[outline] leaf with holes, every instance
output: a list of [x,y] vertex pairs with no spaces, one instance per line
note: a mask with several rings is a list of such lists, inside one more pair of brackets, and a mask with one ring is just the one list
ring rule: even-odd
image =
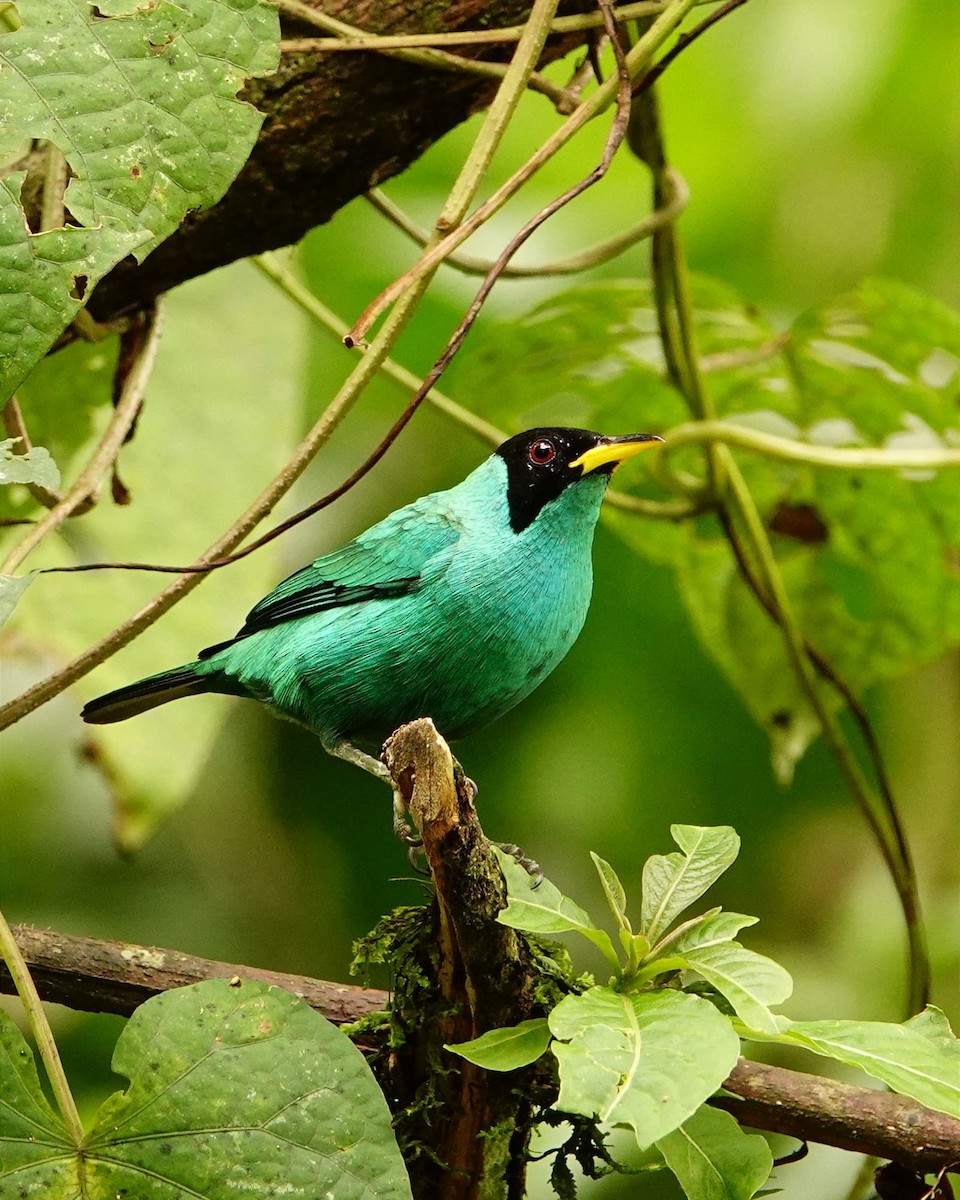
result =
[[17,447],[22,439],[16,438],[0,440],[0,485],[13,484],[36,484],[51,490],[56,490],[60,484],[60,474],[55,463],[48,450],[42,446],[33,446],[25,451]]
[[21,28],[0,35],[0,159],[7,167],[0,188],[0,399],[8,396],[71,321],[101,276],[130,252],[140,260],[173,231],[189,210],[207,207],[220,198],[249,155],[263,117],[236,96],[247,77],[274,69],[278,57],[277,8],[263,0],[160,0],[92,5],[82,0],[18,0]]

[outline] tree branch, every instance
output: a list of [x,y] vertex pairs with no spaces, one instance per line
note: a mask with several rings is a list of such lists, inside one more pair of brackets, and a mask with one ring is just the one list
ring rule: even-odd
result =
[[[535,1012],[535,970],[529,946],[523,936],[495,920],[506,902],[501,870],[479,824],[473,802],[475,790],[455,764],[448,747],[429,718],[403,725],[385,744],[383,758],[419,830],[435,893],[417,962],[424,981],[398,995],[391,1014],[402,1032],[387,1060],[385,1086],[403,1146],[415,1149],[406,1155],[414,1197],[450,1200],[519,1199],[525,1195],[524,1181],[533,1116],[528,1094],[537,1068],[491,1073],[443,1049],[528,1018]],[[414,1148],[429,1146],[428,1156]]]
[[[191,278],[239,259],[296,242],[310,229],[329,220],[346,203],[407,168],[434,142],[492,100],[499,80],[432,69],[375,53],[332,54],[316,50],[283,53],[277,73],[250,83],[241,96],[265,112],[264,125],[250,158],[222,200],[211,208],[188,216],[177,231],[139,265],[129,257],[97,285],[88,307],[96,320],[106,323],[140,309],[156,296]],[[492,0],[481,7],[469,0],[439,7],[424,0],[329,0],[322,8],[345,23],[383,34],[451,32],[484,26],[512,26],[527,20],[531,5],[523,0]],[[589,30],[550,36],[539,65],[556,60],[589,36]],[[501,62],[510,59],[514,46],[463,47],[463,54]],[[312,34],[311,25],[284,17],[284,37]],[[594,8],[590,0],[564,0],[558,11],[571,15]]]
[[[329,1020],[337,1024],[354,1021],[387,1007],[387,993],[193,956],[180,951],[84,937],[23,925],[12,925],[12,931],[42,999],[81,1011],[110,1013],[127,1016],[148,999],[164,991],[208,979],[240,977],[274,984],[298,995]],[[7,967],[0,959],[0,994],[14,994],[15,990]]]
[[741,1059],[723,1086],[738,1099],[717,1098],[713,1103],[731,1113],[741,1124],[896,1162],[922,1173],[936,1172],[946,1165],[960,1163],[960,1121],[944,1113],[933,1111],[910,1099],[882,1090],[871,1090],[825,1078]]
[[[826,1078],[741,1060],[723,1086],[735,1097],[714,1100],[744,1125],[893,1160],[920,1172],[935,1172],[946,1164],[960,1161],[960,1121],[891,1093],[844,1084]],[[42,999],[82,1011],[105,1012],[129,1016],[142,1002],[163,991],[210,978],[239,976],[274,983],[298,995],[328,1019],[338,1024],[354,1021],[387,1007],[387,993],[188,955],[178,951],[82,937],[16,924],[12,929]],[[16,991],[4,965],[0,962],[0,994]]]

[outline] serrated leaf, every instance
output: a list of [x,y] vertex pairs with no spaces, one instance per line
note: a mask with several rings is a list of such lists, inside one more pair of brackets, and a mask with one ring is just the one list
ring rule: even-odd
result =
[[630,1126],[643,1150],[679,1126],[721,1085],[737,1060],[740,1042],[727,1019],[705,1000],[671,990],[624,994],[602,987],[593,987],[582,995],[565,997],[549,1014],[550,1029],[558,1040],[551,1047],[559,1062],[561,1084],[557,1107],[564,1111],[597,1118],[606,1123]]
[[8,1187],[52,1200],[74,1200],[78,1195],[135,1196],[140,1200],[170,1200],[172,1194],[226,1200],[240,1194],[310,1200],[325,1194],[334,1198],[409,1199],[410,1191],[383,1097],[362,1057],[349,1040],[297,997],[268,985],[246,980],[234,988],[225,980],[214,980],[164,993],[137,1008],[118,1040],[112,1069],[131,1080],[128,1088],[105,1101],[84,1143],[83,1190],[77,1175],[77,1163],[52,1114],[45,1115],[34,1093],[35,1071],[18,1093],[18,1079],[31,1074],[7,1058],[0,1061],[0,1095],[14,1095],[16,1116],[29,1122],[25,1133],[0,1140],[0,1174]]
[[626,916],[626,893],[618,876],[610,864],[591,851],[590,856],[598,873],[605,894],[612,913],[623,931],[632,932],[629,921]]
[[671,951],[671,958],[678,958],[684,967],[695,971],[724,996],[747,1027],[770,1034],[778,1034],[779,1026],[768,1006],[780,1004],[789,997],[793,989],[792,979],[786,970],[770,958],[729,941],[721,944],[707,945],[682,951],[676,948]]
[[445,1045],[446,1049],[477,1065],[491,1070],[504,1071],[513,1070],[536,1061],[546,1050],[552,1038],[546,1018],[533,1018],[512,1027],[493,1030],[465,1043]]
[[705,892],[735,860],[739,851],[740,839],[734,830],[729,826],[707,827],[672,825],[670,834],[681,848],[681,853],[651,856],[644,865],[642,877],[641,928],[649,942],[655,944],[679,915]]
[[0,485],[15,483],[26,484],[34,483],[53,491],[60,487],[60,473],[48,450],[42,446],[32,446],[28,451],[21,453],[16,452],[15,447],[21,441],[20,437],[0,440]]
[[249,154],[262,121],[261,114],[236,96],[247,76],[276,67],[278,30],[276,7],[261,0],[156,0],[148,5],[118,4],[115,15],[82,0],[17,0],[21,27],[0,39],[0,155],[11,158],[35,138],[47,142],[46,158],[33,169],[53,173],[56,156],[63,154],[71,176],[63,200],[71,223],[36,233],[28,227],[20,196],[26,170],[6,175],[0,185],[0,398],[8,396],[79,310],[97,280],[129,252],[141,259],[175,229],[189,210],[209,206],[221,197]]
[[901,1094],[909,1096],[928,1107],[960,1119],[960,1040],[945,1037],[942,1023],[936,1022],[937,1033],[931,1038],[929,1024],[919,1026],[834,1020],[830,1021],[786,1023],[778,1040],[803,1046],[817,1053],[859,1068]]
[[598,947],[613,967],[618,967],[618,959],[609,935],[595,925],[589,915],[572,900],[565,896],[545,877],[538,883],[511,857],[494,847],[507,885],[508,903],[496,919],[502,924],[528,932],[550,934],[572,931],[582,934]]
[[704,1105],[677,1129],[657,1142],[657,1147],[680,1183],[689,1200],[751,1200],[768,1179],[773,1168],[773,1157],[769,1145],[761,1135],[745,1133],[730,1113]]
[[[811,468],[734,451],[765,523],[802,631],[858,695],[878,681],[896,677],[960,644],[960,471],[955,466],[936,472],[854,472]],[[960,315],[904,285],[871,279],[833,302],[799,316],[785,339],[730,289],[709,279],[692,277],[695,332],[711,396],[719,417],[785,437],[838,446],[947,447],[960,445],[960,413],[954,401],[960,373]],[[690,417],[680,396],[666,384],[650,288],[646,282],[624,280],[587,285],[555,296],[525,316],[486,328],[457,387],[483,416],[492,416],[512,432],[534,425],[567,423],[614,432],[635,428],[640,395],[644,427],[659,433]],[[777,777],[787,780],[819,727],[790,666],[782,637],[744,582],[719,522],[710,517],[684,522],[653,521],[608,508],[605,517],[637,553],[672,567],[696,633],[769,737]],[[617,486],[636,496],[663,499],[642,460],[617,475]],[[517,412],[515,398],[532,375],[538,379],[536,406]],[[677,465],[703,469],[698,450],[678,456]]]
[[36,570],[20,576],[0,575],[0,627],[8,620],[25,591],[33,582],[37,574]]

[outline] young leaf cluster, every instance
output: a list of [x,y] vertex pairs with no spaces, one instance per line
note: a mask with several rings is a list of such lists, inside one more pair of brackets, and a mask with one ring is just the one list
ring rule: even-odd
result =
[[545,879],[538,887],[510,857],[500,855],[509,899],[498,920],[511,927],[538,934],[579,933],[599,949],[612,970],[609,982],[563,998],[546,1016],[448,1048],[488,1070],[511,1070],[532,1063],[549,1049],[556,1061],[560,1080],[556,1110],[631,1129],[641,1150],[655,1149],[691,1198],[714,1200],[749,1200],[768,1179],[774,1162],[765,1139],[744,1133],[732,1116],[708,1106],[739,1058],[742,1040],[791,1044],[857,1067],[930,1108],[960,1115],[960,1046],[941,1012],[931,1008],[904,1025],[849,1021],[794,1022],[772,1011],[792,993],[792,978],[778,963],[741,945],[736,936],[757,918],[715,907],[692,917],[685,915],[737,858],[740,842],[733,828],[674,825],[670,831],[680,851],[652,856],[643,867],[639,922],[631,923],[625,891],[611,864],[592,854],[620,945],[582,908]]

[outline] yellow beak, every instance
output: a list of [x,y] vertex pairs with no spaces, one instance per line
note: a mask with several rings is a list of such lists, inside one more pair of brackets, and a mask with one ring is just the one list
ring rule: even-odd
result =
[[581,467],[584,475],[593,472],[599,468],[612,463],[618,466],[628,459],[664,441],[659,436],[650,434],[640,434],[618,437],[604,438],[600,443],[589,449],[569,464],[570,468]]

